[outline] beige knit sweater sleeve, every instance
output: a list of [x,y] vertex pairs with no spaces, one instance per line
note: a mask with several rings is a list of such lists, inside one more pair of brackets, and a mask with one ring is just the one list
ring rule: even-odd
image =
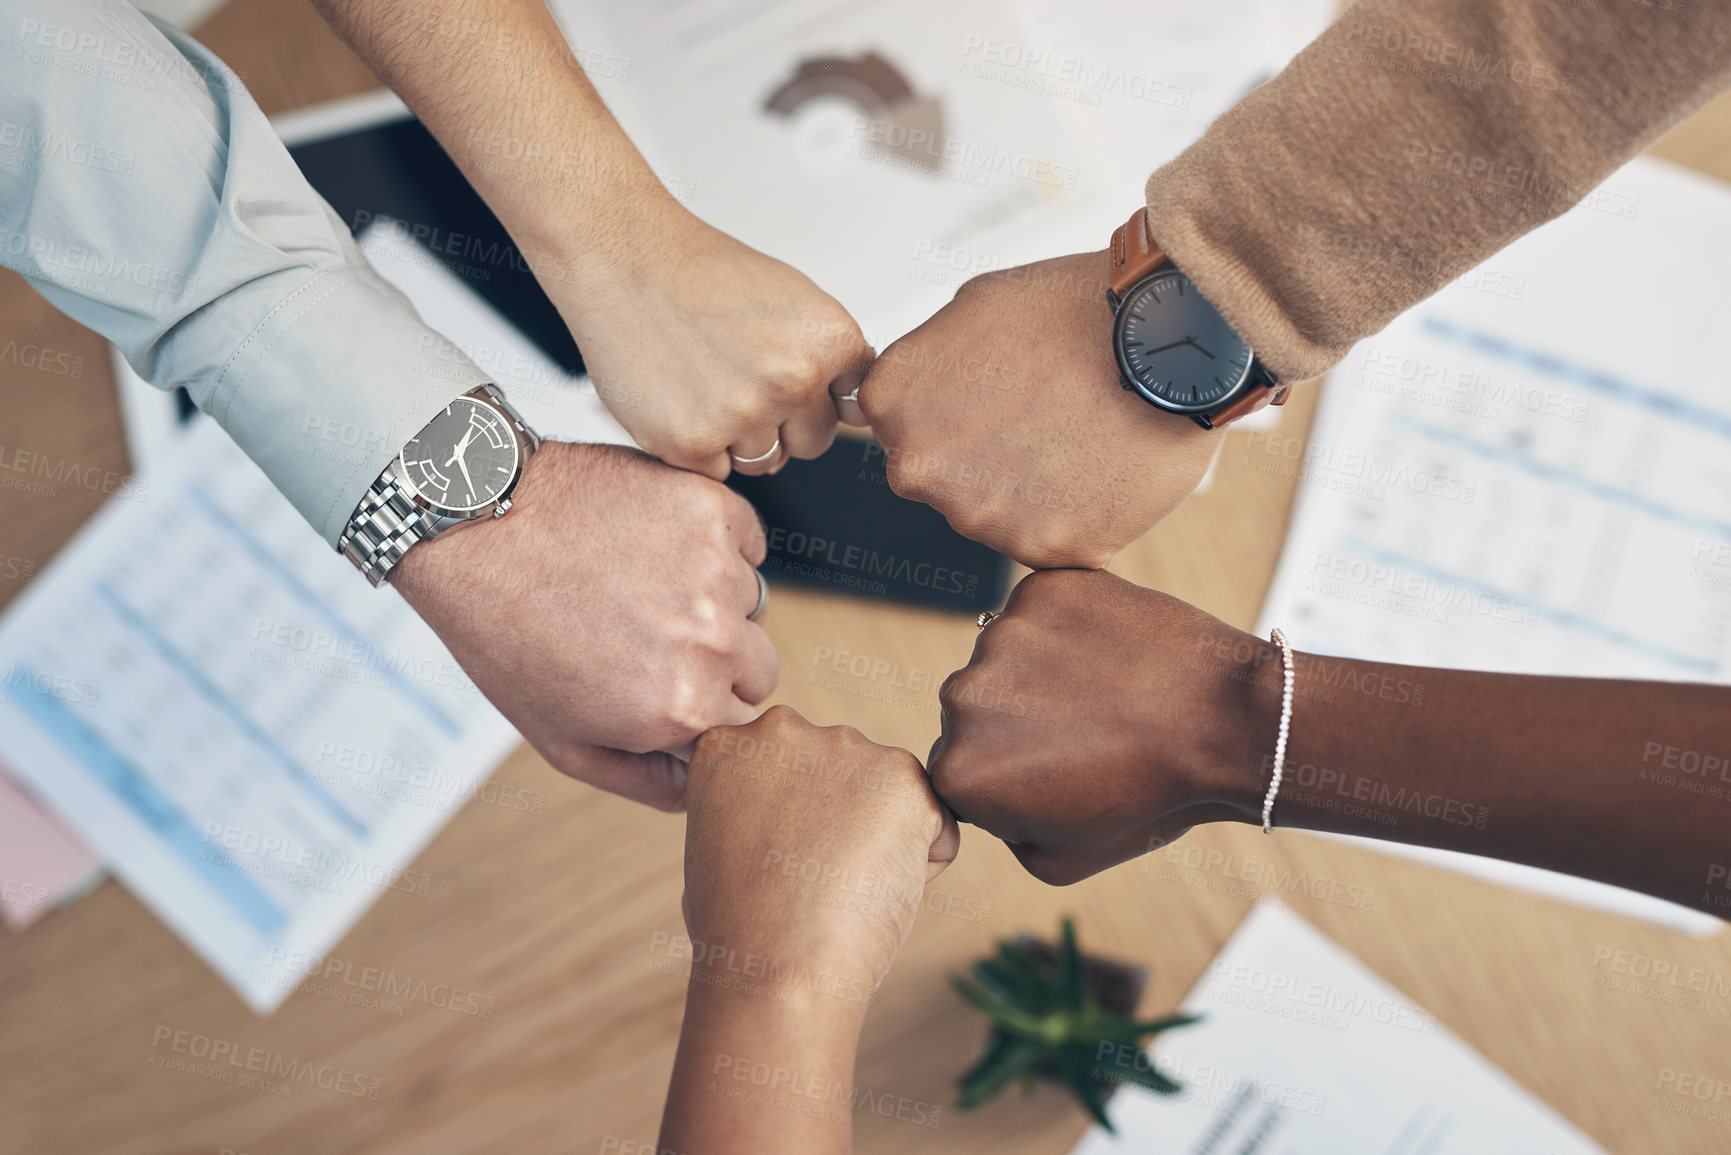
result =
[[1731,0],[1360,0],[1280,73],[1217,120],[1199,141],[1151,177],[1146,187],[1151,235],[1247,339],[1281,380],[1314,377],[1341,359],[1352,345],[1523,234],[1568,209],[1667,128],[1731,84]]

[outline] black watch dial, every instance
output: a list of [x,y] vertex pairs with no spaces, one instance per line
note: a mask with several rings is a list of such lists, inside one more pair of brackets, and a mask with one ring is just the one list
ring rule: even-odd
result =
[[1182,272],[1170,268],[1156,272],[1133,287],[1122,302],[1116,320],[1115,345],[1121,371],[1129,385],[1153,404],[1178,413],[1208,413],[1241,388],[1249,374],[1254,356],[1249,346]]
[[519,447],[504,417],[494,408],[468,397],[457,398],[402,449],[402,470],[410,485],[429,503],[456,512],[470,512],[497,500],[511,484],[519,464]]

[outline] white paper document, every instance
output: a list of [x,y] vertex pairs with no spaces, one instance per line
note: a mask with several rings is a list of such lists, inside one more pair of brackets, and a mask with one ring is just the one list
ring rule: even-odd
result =
[[[0,760],[260,1014],[278,1006],[308,968],[283,962],[321,955],[387,890],[429,894],[439,881],[413,866],[415,855],[484,782],[519,739],[394,589],[373,589],[309,527],[213,421],[201,419],[157,448],[156,465],[121,491],[9,607],[0,627]],[[362,239],[371,260],[459,350],[483,363],[534,428],[569,439],[629,441],[583,382],[564,373],[426,252],[385,223]],[[349,430],[317,430],[314,450],[341,467],[359,451]]]
[[[1731,681],[1731,335],[1724,270],[1731,261],[1731,188],[1659,162],[1638,159],[1562,218],[1536,231],[1358,346],[1329,378],[1308,443],[1276,433],[1251,435],[1237,464],[1299,478],[1299,498],[1259,631],[1279,626],[1305,651],[1413,664],[1524,673],[1713,682]],[[1672,904],[1546,872],[1429,850],[1394,848],[1391,852],[1461,867],[1505,883],[1697,933],[1717,932],[1719,919]],[[1670,786],[1731,814],[1731,773],[1675,774]],[[1630,777],[1641,774],[1644,745],[1629,751]]]
[[1099,249],[1142,199],[1141,181],[1204,129],[1209,118],[1297,49],[1326,21],[1326,0],[1243,0],[1217,19],[1185,4],[1082,6],[1074,14],[1043,2],[888,0],[648,0],[630,5],[593,0],[553,0],[552,7],[602,95],[673,192],[710,223],[804,272],[848,308],[879,347],[925,321],[972,275],[1064,254]]
[[1149,1155],[1603,1155],[1602,1148],[1320,932],[1279,904],[1265,901],[1251,911],[1181,1008],[1203,1016],[1202,1022],[1159,1035],[1154,1053],[1104,1045],[1097,1068],[1107,1078],[1137,1066],[1157,1070],[1184,1085],[1183,1092],[1167,1098],[1126,1083],[1108,1104],[1117,1137],[1094,1126],[1073,1154],[1145,1153]]

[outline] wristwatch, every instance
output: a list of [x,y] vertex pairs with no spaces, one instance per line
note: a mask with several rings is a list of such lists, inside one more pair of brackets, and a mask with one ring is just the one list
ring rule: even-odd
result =
[[488,516],[502,516],[511,506],[511,496],[529,459],[541,443],[494,384],[484,384],[454,400],[405,445],[361,499],[338,540],[338,550],[348,557],[376,588],[409,549],[455,524]]
[[1122,385],[1161,410],[1190,417],[1205,429],[1215,429],[1270,404],[1284,404],[1289,390],[1258,360],[1249,345],[1151,239],[1144,206],[1112,234],[1109,300],[1115,313],[1114,344]]

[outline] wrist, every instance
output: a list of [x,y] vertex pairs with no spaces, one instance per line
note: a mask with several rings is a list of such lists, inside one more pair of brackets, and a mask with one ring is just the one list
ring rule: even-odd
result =
[[496,585],[501,570],[533,537],[526,524],[539,518],[546,507],[558,505],[558,491],[570,474],[573,454],[581,448],[563,442],[543,442],[537,452],[524,464],[523,473],[511,495],[512,506],[503,517],[486,517],[449,526],[435,537],[411,546],[388,576],[388,582],[425,618],[428,603],[453,590],[467,598]]
[[587,311],[652,284],[689,246],[687,239],[700,223],[669,191],[637,151],[627,143],[610,158],[594,161],[598,173],[587,179],[572,178],[555,201],[539,198],[507,224],[519,240],[534,273],[557,304]]
[[1210,638],[1202,684],[1208,687],[1208,702],[1201,712],[1198,733],[1200,747],[1192,763],[1196,768],[1195,797],[1220,809],[1219,819],[1260,825],[1262,804],[1270,774],[1281,714],[1283,674],[1280,651],[1268,640],[1229,630],[1220,638]]

